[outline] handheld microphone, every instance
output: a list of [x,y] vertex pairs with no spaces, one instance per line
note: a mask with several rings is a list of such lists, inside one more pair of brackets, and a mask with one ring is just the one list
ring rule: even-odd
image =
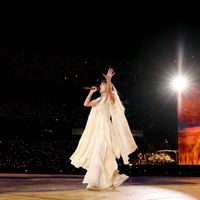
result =
[[84,89],[89,90],[93,90],[97,89],[98,90],[100,88],[96,87],[84,87]]

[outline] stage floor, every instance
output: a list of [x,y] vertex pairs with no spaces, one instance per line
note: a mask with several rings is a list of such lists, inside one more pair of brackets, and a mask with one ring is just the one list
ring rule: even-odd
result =
[[0,200],[70,200],[109,200],[107,199],[116,200],[184,200],[200,200],[200,177],[148,177],[150,176],[142,177],[131,177],[121,186],[116,189],[112,190],[94,191],[89,191],[85,189],[86,185],[83,185],[82,182],[83,176],[67,175],[46,175],[14,174],[0,174]]

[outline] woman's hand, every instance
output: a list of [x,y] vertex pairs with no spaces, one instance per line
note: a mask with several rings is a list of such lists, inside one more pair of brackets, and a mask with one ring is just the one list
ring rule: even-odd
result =
[[94,86],[92,86],[89,93],[84,102],[84,106],[89,107],[93,106],[97,103],[95,101],[91,101],[91,98],[94,92],[96,92],[98,89],[98,87]]
[[97,91],[98,89],[98,87],[94,86],[92,86],[90,92],[91,93],[93,93]]
[[112,78],[115,73],[113,68],[109,68],[107,74],[105,75],[104,73],[103,75],[108,83],[109,82],[110,82]]

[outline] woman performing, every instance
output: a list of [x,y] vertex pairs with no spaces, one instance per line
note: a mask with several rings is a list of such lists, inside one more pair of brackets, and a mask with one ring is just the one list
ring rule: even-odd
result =
[[88,107],[92,107],[87,122],[85,129],[81,137],[77,148],[70,158],[71,164],[78,168],[81,167],[87,170],[83,182],[88,184],[87,187],[88,190],[97,190],[113,188],[117,187],[127,180],[128,176],[124,174],[119,174],[116,158],[118,159],[122,157],[124,165],[129,163],[129,159],[128,155],[136,150],[137,146],[134,140],[131,132],[124,112],[124,108],[120,100],[116,90],[114,86],[111,81],[112,78],[115,73],[113,69],[109,67],[107,74],[103,76],[106,78],[101,83],[100,88],[100,92],[101,96],[95,100],[91,100],[93,93],[97,91],[97,87],[92,87],[86,99],[85,98],[84,106]]

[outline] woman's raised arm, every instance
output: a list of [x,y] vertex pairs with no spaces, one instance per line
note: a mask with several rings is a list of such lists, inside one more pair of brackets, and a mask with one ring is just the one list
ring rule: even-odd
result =
[[111,103],[114,104],[115,101],[114,96],[112,90],[112,85],[111,80],[113,76],[115,73],[113,69],[114,68],[109,68],[107,74],[105,75],[104,73],[103,75],[106,79],[107,85],[107,89],[108,97]]

